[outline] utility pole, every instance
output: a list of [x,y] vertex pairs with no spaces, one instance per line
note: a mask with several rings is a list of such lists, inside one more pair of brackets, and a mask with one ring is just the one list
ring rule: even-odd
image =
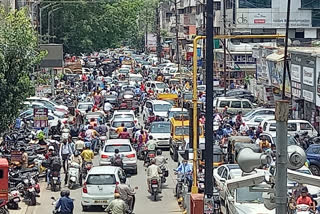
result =
[[175,29],[176,45],[176,62],[178,66],[178,72],[180,72],[180,87],[182,84],[180,65],[180,61],[179,44],[178,32],[179,30],[178,11],[177,4],[178,4],[177,0],[175,0],[174,5],[175,3],[175,21],[176,21],[175,25]]
[[214,14],[213,7],[213,0],[207,0],[207,8],[206,6],[207,11],[206,34],[206,100],[206,110],[205,117],[206,115],[205,128],[205,142],[207,142],[205,145],[205,185],[204,212],[208,213],[206,209],[206,204],[209,204],[209,200],[213,205],[213,191],[214,185],[213,180],[213,144],[214,140],[213,133],[213,104],[212,106],[213,100],[213,36],[214,38],[213,25]]
[[287,127],[289,107],[289,102],[285,98],[285,86],[287,66],[288,44],[289,30],[290,22],[290,18],[291,0],[287,0],[287,9],[286,32],[285,43],[284,60],[283,75],[282,96],[282,100],[276,102],[276,109],[275,116],[277,129],[276,130],[276,135],[277,141],[276,146],[277,150],[276,161],[276,179],[275,183],[276,189],[276,214],[280,214],[287,213],[287,156],[288,150],[287,141],[288,125]]
[[[226,96],[227,80],[226,82],[227,76],[226,59],[226,40],[224,37],[223,41],[224,45],[223,43],[224,50],[223,55],[224,53],[223,64],[224,84],[224,96]],[[223,0],[223,34],[226,35],[226,0]]]
[[148,50],[148,19],[147,6],[145,9],[146,20],[144,21],[146,21],[145,30],[145,51],[147,54]]
[[160,64],[161,62],[161,54],[162,50],[161,43],[160,26],[160,15],[159,8],[160,10],[160,6],[159,4],[156,8],[156,18],[157,34],[157,56]]

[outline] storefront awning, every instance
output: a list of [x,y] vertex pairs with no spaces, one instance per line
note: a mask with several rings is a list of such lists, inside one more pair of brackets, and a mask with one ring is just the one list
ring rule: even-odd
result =
[[284,60],[284,54],[280,54],[275,53],[268,55],[266,58],[266,60],[270,61],[279,62]]

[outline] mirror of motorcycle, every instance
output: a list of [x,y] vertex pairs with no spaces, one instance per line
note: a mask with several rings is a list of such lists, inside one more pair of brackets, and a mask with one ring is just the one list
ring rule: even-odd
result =
[[55,200],[55,197],[52,196],[51,199],[54,200]]
[[137,186],[133,189],[138,190],[138,186]]

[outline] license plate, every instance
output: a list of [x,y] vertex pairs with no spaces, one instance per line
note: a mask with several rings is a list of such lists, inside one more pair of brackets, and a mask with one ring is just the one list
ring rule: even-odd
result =
[[53,180],[58,180],[58,177],[53,177]]
[[20,199],[18,198],[13,199],[14,202],[20,202]]
[[34,192],[36,190],[33,188],[27,189],[31,192]]
[[95,200],[94,203],[107,203],[107,200]]
[[151,186],[154,188],[158,188],[158,185],[155,184]]

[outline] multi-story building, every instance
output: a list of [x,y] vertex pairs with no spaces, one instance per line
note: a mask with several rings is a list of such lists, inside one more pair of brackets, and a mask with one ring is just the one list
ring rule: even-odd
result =
[[15,9],[15,1],[13,0],[0,0],[0,6],[3,6],[7,12],[8,11],[14,9]]

